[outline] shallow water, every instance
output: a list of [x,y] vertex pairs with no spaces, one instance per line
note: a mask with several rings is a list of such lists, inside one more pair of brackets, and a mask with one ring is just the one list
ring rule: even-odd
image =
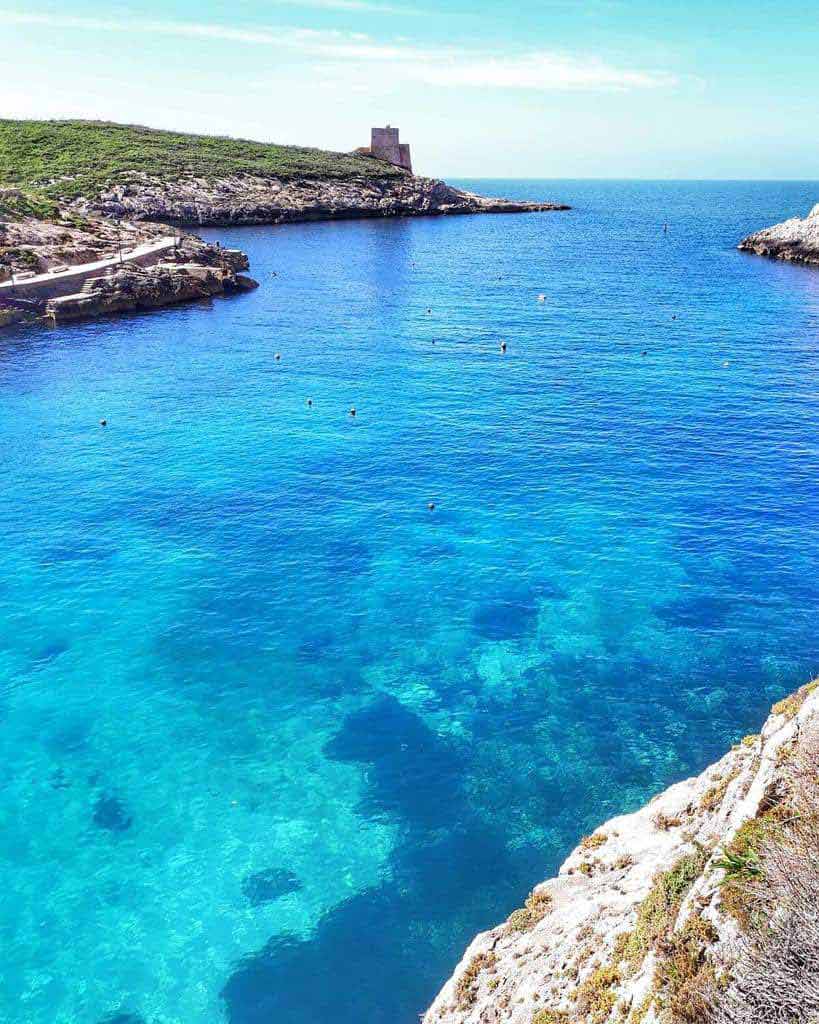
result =
[[316,1024],[410,1024],[431,1000],[474,932],[502,919],[593,825],[706,764],[761,721],[768,704],[819,669],[816,609],[819,596],[819,273],[738,254],[733,245],[746,232],[811,208],[817,184],[488,182],[482,191],[570,201],[572,213],[328,224],[207,232],[249,252],[261,289],[244,297],[42,332],[6,333],[0,343],[0,532],[0,871],[0,1020],[36,1024]]

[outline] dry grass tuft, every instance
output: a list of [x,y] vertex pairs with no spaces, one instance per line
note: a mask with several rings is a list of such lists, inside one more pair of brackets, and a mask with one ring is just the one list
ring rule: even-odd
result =
[[463,1010],[468,1009],[474,1004],[477,998],[477,982],[481,972],[494,966],[497,960],[496,954],[491,951],[487,953],[481,953],[474,956],[457,982],[455,992],[458,1008]]
[[602,1024],[608,1017],[616,1002],[616,994],[615,990],[621,979],[620,973],[616,966],[608,965],[599,968],[592,972],[589,976],[578,988],[576,994],[576,1009],[580,1019],[591,1024]]
[[785,768],[786,801],[767,813],[766,819],[745,827],[726,851],[727,875],[722,896],[730,892],[734,914],[745,927],[736,951],[737,957],[728,983],[721,992],[716,985],[711,988],[708,1010],[701,1020],[710,1024],[804,1024],[819,1020],[819,731],[804,738]]
[[522,932],[530,930],[545,917],[551,908],[552,898],[548,892],[543,890],[535,890],[530,893],[525,902],[525,906],[514,911],[507,920],[507,930]]
[[579,844],[581,850],[586,851],[593,850],[598,848],[606,843],[608,839],[607,833],[594,833],[584,837]]

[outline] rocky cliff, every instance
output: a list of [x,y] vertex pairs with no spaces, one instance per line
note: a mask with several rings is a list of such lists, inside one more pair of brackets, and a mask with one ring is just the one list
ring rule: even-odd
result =
[[811,264],[819,264],[819,202],[805,218],[792,218],[784,222],[751,234],[740,242],[738,248],[759,255],[795,262]]
[[774,707],[760,735],[748,737],[702,774],[671,787],[637,812],[610,820],[580,843],[563,865],[558,876],[539,885],[505,923],[477,937],[423,1019],[425,1024],[659,1024],[805,1024],[819,1020],[819,825],[819,692],[813,683]]
[[237,175],[207,180],[193,177],[172,180],[133,173],[127,181],[108,188],[92,199],[75,202],[74,207],[81,215],[102,214],[109,217],[203,226],[267,224],[338,219],[548,211],[569,209],[561,204],[525,202],[488,198],[454,188],[441,181],[404,174],[381,178],[352,177],[347,180],[304,178],[283,179],[273,176]]

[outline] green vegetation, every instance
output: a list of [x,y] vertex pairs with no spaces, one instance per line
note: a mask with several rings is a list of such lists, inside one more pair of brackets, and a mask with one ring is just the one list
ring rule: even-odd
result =
[[529,894],[525,902],[525,906],[514,911],[507,920],[507,930],[512,931],[528,931],[544,918],[551,908],[552,899],[548,892],[535,890]]
[[497,959],[496,954],[491,951],[487,953],[481,953],[474,956],[457,982],[455,993],[459,1007],[466,1010],[473,1005],[477,997],[477,982],[481,971],[494,967]]
[[576,997],[576,1008],[582,1019],[592,1024],[600,1024],[608,1018],[616,1002],[616,995],[615,990],[621,979],[618,969],[611,965],[598,968],[592,972],[586,980],[578,987]]
[[30,270],[36,272],[40,270],[40,261],[36,254],[29,249],[17,247],[4,247],[0,246],[0,266],[11,266],[18,269]]
[[707,951],[719,937],[713,925],[697,914],[691,916],[679,930],[673,934],[663,948],[657,966],[655,977],[655,991],[662,1005],[669,1009],[672,1021],[699,1024],[706,1019],[709,995],[715,983],[715,974],[707,959]]
[[40,219],[53,219],[57,217],[59,212],[58,204],[39,193],[33,193],[14,190],[0,193],[0,217],[5,217],[9,219],[16,219],[24,217],[34,217]]
[[777,842],[780,837],[780,828],[776,811],[769,811],[757,818],[746,821],[738,830],[733,838],[723,851],[721,858],[715,861],[715,866],[724,869],[725,875],[721,885],[721,900],[723,909],[734,918],[741,927],[746,930],[760,923],[758,910],[754,909],[750,891],[763,874],[761,851],[764,841],[771,839]]
[[709,788],[703,795],[699,804],[699,808],[704,811],[709,812],[715,811],[721,804],[731,783],[737,777],[739,769],[737,768]]
[[569,1024],[570,1019],[569,1014],[564,1011],[555,1010],[541,1009],[533,1016],[531,1024]]
[[799,689],[794,693],[773,705],[771,709],[772,713],[777,715],[781,714],[788,718],[794,717],[798,712],[807,697],[819,687],[819,680],[814,680]]
[[0,188],[19,189],[22,195],[0,196],[0,213],[9,216],[54,217],[54,201],[96,196],[107,186],[128,181],[135,172],[172,180],[190,176],[210,180],[231,175],[256,175],[264,177],[329,179],[364,178],[382,179],[399,176],[401,172],[381,161],[369,157],[220,137],[193,135],[104,122],[9,120],[0,119]]
[[705,850],[698,848],[694,852],[682,856],[670,870],[659,874],[655,879],[652,888],[638,909],[637,918],[633,931],[618,937],[615,952],[616,958],[627,961],[632,968],[638,967],[650,949],[671,933],[684,897],[695,881],[701,875],[708,857]]

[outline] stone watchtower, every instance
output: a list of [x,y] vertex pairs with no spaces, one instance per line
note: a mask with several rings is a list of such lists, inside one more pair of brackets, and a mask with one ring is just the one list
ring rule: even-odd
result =
[[399,129],[388,125],[384,128],[373,127],[371,131],[371,142],[370,151],[372,156],[381,159],[412,173],[410,150],[409,144],[399,142]]

